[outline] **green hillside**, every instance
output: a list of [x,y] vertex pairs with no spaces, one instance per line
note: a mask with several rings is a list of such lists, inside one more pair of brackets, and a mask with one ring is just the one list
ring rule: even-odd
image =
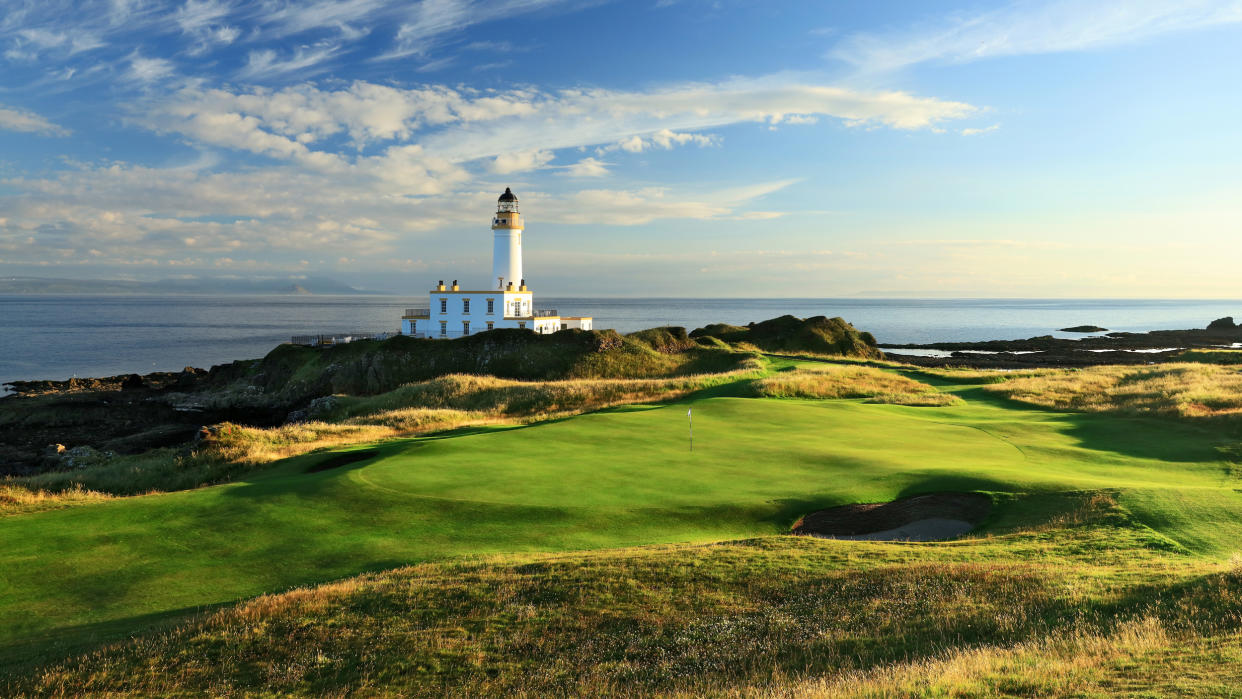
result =
[[[1222,560],[1234,551],[1242,531],[1242,497],[1235,490],[1234,466],[1221,456],[1230,442],[1218,427],[1189,421],[1058,412],[1023,406],[969,385],[944,386],[964,401],[944,408],[878,404],[864,401],[754,398],[747,379],[671,403],[624,407],[517,428],[493,426],[355,448],[368,456],[336,468],[307,473],[335,455],[316,454],[290,459],[242,481],[182,492],[117,499],[0,519],[0,544],[7,555],[0,596],[0,657],[14,668],[254,595],[410,563],[491,553],[551,552],[779,535],[806,512],[842,503],[884,501],[916,493],[956,490],[996,492],[1000,505],[984,532],[1010,519],[1051,517],[1036,498],[1008,498],[1004,493],[1113,492],[1129,522],[1159,547],[1201,560]],[[690,450],[686,410],[694,410],[694,450]]]

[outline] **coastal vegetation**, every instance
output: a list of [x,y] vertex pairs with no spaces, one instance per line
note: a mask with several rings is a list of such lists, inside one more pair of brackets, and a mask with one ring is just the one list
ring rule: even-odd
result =
[[1234,416],[1242,412],[1242,371],[1239,367],[1196,362],[1192,363],[1170,363],[1147,366],[1108,366],[1044,372],[1011,378],[988,386],[988,390],[1012,399],[1055,409],[1132,414],[1160,414],[1194,418]]
[[[160,448],[4,481],[0,493],[0,542],[8,556],[0,598],[0,693],[8,695],[662,694],[667,695],[1091,695],[1150,685],[1155,693],[1209,693],[1238,679],[1229,659],[1242,658],[1241,496],[1234,487],[1242,459],[1231,417],[1242,404],[1238,366],[1200,362],[1061,370],[998,371],[916,367],[884,361],[869,350],[835,357],[818,340],[764,351],[755,339],[747,330],[654,328],[572,361],[572,376],[534,378],[450,372],[373,391],[340,391],[289,404],[282,424],[215,423],[192,445]],[[807,514],[854,503],[883,503],[929,493],[967,493],[992,504],[973,532],[952,542],[922,543],[839,541],[789,535]],[[384,366],[385,342],[326,350],[290,349],[206,374],[217,393],[251,401],[304,394],[316,366],[348,385],[364,366]],[[188,401],[184,377],[173,377],[175,401]],[[279,372],[296,388],[266,383]],[[569,332],[569,346],[591,338]]]
[[843,398],[867,398],[870,402],[909,405],[942,406],[960,404],[961,399],[951,394],[939,392],[934,387],[899,374],[866,366],[824,363],[806,366],[772,374],[750,382],[754,394],[761,397],[838,399]]

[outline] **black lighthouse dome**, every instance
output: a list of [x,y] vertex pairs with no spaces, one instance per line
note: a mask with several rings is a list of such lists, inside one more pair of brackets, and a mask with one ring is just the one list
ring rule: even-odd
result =
[[500,203],[511,202],[517,202],[518,198],[512,192],[510,188],[506,187],[504,193],[500,196],[498,200]]

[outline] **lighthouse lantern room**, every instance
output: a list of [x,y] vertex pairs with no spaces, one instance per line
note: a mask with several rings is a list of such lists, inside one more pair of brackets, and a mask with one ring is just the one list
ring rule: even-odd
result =
[[523,273],[522,238],[523,224],[516,195],[508,187],[498,200],[497,209],[492,221],[493,241],[492,277],[484,290],[461,290],[456,279],[447,287],[441,279],[429,295],[429,307],[420,309],[407,309],[402,319],[402,333],[418,337],[439,338],[454,338],[500,328],[526,329],[543,334],[569,329],[591,330],[593,318],[581,316],[562,316],[555,310],[538,310],[534,308],[533,294],[527,287]]

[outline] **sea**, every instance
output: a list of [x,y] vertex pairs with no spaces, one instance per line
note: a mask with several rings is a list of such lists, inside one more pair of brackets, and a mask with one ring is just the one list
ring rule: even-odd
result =
[[[354,295],[344,296],[296,295],[228,296],[0,295],[0,383],[17,380],[56,379],[179,370],[187,366],[203,367],[262,356],[294,335],[397,331],[404,308],[426,306],[426,297]],[[812,298],[773,299],[721,298],[540,298],[537,307],[558,310],[565,315],[592,315],[596,329],[611,328],[624,332],[665,325],[695,328],[711,323],[745,324],[782,315],[843,317],[860,329],[871,331],[882,344],[1018,339],[1041,335],[1078,337],[1056,329],[1089,324],[1119,331],[1200,328],[1217,317],[1242,315],[1242,301],[1219,300],[928,299]]]

